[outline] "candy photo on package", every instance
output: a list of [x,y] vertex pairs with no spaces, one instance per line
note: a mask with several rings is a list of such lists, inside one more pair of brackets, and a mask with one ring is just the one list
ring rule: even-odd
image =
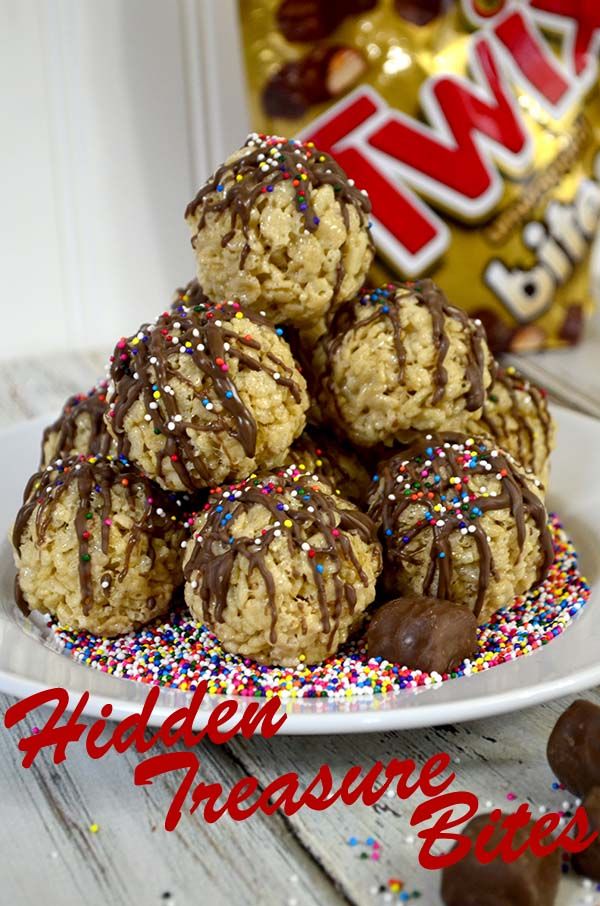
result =
[[[594,13],[585,13],[580,24],[569,16],[571,4],[554,2],[508,3],[502,0],[423,3],[385,0],[374,3],[278,2],[242,0],[240,7],[253,127],[272,132],[298,131],[335,156],[353,178],[368,190],[373,206],[374,236],[379,255],[370,273],[373,284],[395,277],[432,277],[450,297],[484,322],[493,351],[526,351],[578,342],[593,304],[589,281],[589,260],[600,211],[599,108]],[[460,263],[470,260],[475,279],[465,282]]]

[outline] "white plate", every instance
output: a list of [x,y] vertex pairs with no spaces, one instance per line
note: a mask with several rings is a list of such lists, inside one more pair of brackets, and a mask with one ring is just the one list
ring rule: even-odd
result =
[[[469,720],[519,709],[600,684],[600,477],[597,470],[600,457],[600,422],[563,409],[553,410],[559,424],[558,447],[553,456],[553,473],[548,505],[560,515],[580,554],[582,570],[593,586],[592,599],[582,613],[562,636],[532,655],[476,675],[449,681],[439,688],[408,691],[367,700],[332,701],[309,699],[290,703],[282,733],[339,733],[404,729]],[[149,688],[134,681],[112,677],[79,664],[53,648],[45,637],[43,620],[24,619],[14,604],[13,591],[14,568],[7,533],[18,507],[23,486],[36,465],[42,428],[51,418],[27,422],[0,433],[3,463],[0,472],[0,498],[3,507],[0,522],[0,577],[0,690],[21,697],[43,688],[61,686],[69,691],[73,707],[85,690],[91,693],[86,713],[96,716],[107,701],[113,704],[113,716],[120,718],[140,709]],[[190,694],[162,689],[150,723],[160,724],[173,709],[187,703]],[[207,699],[195,725],[201,728],[210,710],[222,698],[215,696]],[[247,700],[239,699],[242,708]]]

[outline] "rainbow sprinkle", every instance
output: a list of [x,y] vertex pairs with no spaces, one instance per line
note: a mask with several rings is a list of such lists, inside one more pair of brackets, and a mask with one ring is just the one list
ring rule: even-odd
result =
[[590,587],[578,571],[576,550],[554,514],[549,520],[556,554],[546,581],[527,595],[516,599],[511,606],[497,611],[492,620],[479,629],[479,654],[472,661],[467,660],[451,675],[429,674],[410,670],[377,658],[369,658],[360,641],[347,645],[335,656],[313,667],[303,663],[288,668],[261,666],[251,660],[226,653],[214,635],[199,623],[193,621],[185,609],[174,610],[167,623],[160,621],[116,639],[103,639],[84,632],[73,632],[58,626],[50,620],[48,624],[62,649],[78,662],[114,676],[192,692],[201,680],[207,680],[209,693],[258,697],[279,694],[283,699],[322,698],[337,700],[439,685],[449,679],[470,675],[529,654],[545,645],[561,634],[590,598]]

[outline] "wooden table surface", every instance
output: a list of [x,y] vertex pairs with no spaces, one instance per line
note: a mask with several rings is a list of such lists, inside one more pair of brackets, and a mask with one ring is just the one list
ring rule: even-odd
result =
[[[197,814],[185,814],[175,832],[165,833],[162,822],[176,786],[170,776],[144,788],[132,785],[136,756],[129,753],[92,762],[79,747],[74,747],[66,762],[56,767],[45,752],[30,770],[22,770],[15,733],[1,729],[0,736],[0,905],[5,906],[99,904],[161,904],[171,906],[278,904],[286,906],[322,906],[348,904],[380,906],[405,902],[388,888],[390,879],[402,880],[405,892],[418,892],[421,906],[440,906],[439,876],[418,867],[414,835],[409,826],[411,804],[387,797],[374,807],[337,805],[324,812],[300,811],[294,818],[256,816],[237,825],[227,818],[209,826]],[[512,715],[437,729],[350,736],[236,739],[225,746],[202,745],[200,752],[202,780],[220,782],[226,790],[247,773],[256,776],[262,785],[293,769],[307,782],[326,761],[338,780],[351,765],[411,757],[420,765],[433,753],[449,751],[454,761],[460,787],[474,791],[486,811],[493,804],[511,810],[519,802],[528,801],[534,809],[556,810],[573,804],[570,796],[552,789],[553,778],[545,760],[545,745],[553,723],[571,699],[565,699]],[[0,427],[59,408],[68,393],[88,388],[102,371],[102,354],[84,353],[0,364]],[[528,358],[521,366],[551,387],[560,400],[600,417],[600,331],[596,327],[580,351],[553,352]],[[592,884],[566,877],[561,888],[560,906],[600,905],[600,894]],[[0,695],[1,713],[15,700]],[[371,839],[379,843],[379,860],[373,860]],[[596,689],[586,696],[600,704],[600,693]]]

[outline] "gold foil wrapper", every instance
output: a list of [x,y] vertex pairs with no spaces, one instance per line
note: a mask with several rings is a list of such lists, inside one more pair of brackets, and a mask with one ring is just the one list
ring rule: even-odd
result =
[[[506,78],[534,152],[528,170],[515,176],[493,158],[502,181],[502,193],[490,211],[469,219],[418,189],[417,194],[447,226],[451,235],[446,249],[420,273],[406,271],[381,249],[370,275],[372,283],[431,276],[454,303],[482,318],[494,350],[524,351],[578,342],[586,315],[593,308],[589,271],[591,245],[600,215],[600,98],[597,80],[556,119],[523,84],[522,78]],[[475,83],[469,54],[479,31],[458,2],[439,0],[346,0],[334,16],[335,0],[239,0],[252,127],[258,131],[286,135],[310,135],[312,123],[362,85],[371,85],[388,106],[432,129],[422,103],[423,86],[433,77],[452,74]],[[563,66],[564,45],[560,35],[538,30],[557,63]],[[565,226],[558,241],[546,224],[550,205],[555,204]],[[498,0],[471,0],[483,13],[516,6]],[[490,278],[492,261],[497,275],[502,291]]]

